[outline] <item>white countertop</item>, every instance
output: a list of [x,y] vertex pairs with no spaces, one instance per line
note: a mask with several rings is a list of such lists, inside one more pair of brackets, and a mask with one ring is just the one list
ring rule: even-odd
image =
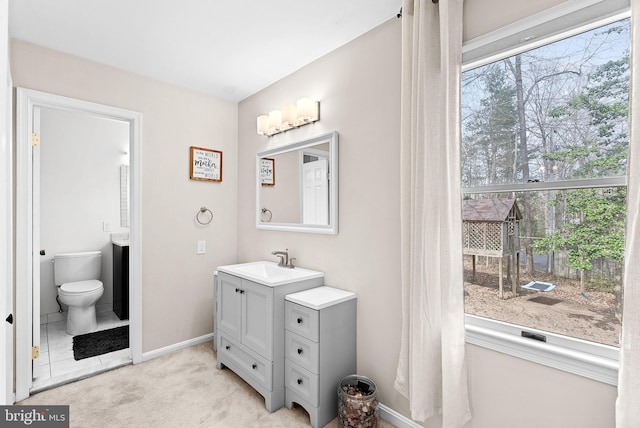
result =
[[223,272],[271,287],[276,286],[323,277],[325,273],[308,269],[297,267],[291,269],[283,267],[279,267],[276,262],[264,261],[260,261],[231,265],[217,267],[218,272]]
[[111,239],[112,243],[118,246],[124,247],[125,246],[129,246],[129,233],[112,233],[111,235]]
[[303,291],[286,295],[285,300],[293,302],[312,309],[319,310],[329,306],[356,298],[356,293],[327,286],[322,286]]

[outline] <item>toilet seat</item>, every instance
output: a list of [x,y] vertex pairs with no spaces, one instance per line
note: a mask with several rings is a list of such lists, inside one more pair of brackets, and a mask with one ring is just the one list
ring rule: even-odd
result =
[[81,281],[67,283],[60,285],[60,292],[67,293],[76,295],[87,294],[92,293],[101,289],[102,289],[103,285],[101,281],[97,280],[87,280]]
[[103,283],[98,279],[73,282],[63,283],[58,290],[58,296],[61,303],[67,305],[68,309],[66,331],[67,334],[72,335],[84,334],[93,331],[97,328],[95,303],[102,297],[104,290]]

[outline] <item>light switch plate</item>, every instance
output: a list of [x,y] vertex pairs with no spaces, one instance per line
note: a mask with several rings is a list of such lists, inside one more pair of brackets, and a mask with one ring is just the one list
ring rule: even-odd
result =
[[197,246],[197,254],[205,254],[206,252],[206,241],[198,241]]

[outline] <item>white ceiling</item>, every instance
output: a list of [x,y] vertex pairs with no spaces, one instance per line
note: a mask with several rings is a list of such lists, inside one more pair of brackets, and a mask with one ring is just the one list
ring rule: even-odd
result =
[[395,16],[401,7],[402,0],[10,0],[10,36],[212,95],[231,101],[240,101]]

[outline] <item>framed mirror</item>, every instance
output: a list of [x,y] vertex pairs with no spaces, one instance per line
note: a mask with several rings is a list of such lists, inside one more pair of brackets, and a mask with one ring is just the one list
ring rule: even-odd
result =
[[312,138],[258,153],[256,160],[256,225],[258,229],[327,234],[338,234],[338,133],[335,131]]

